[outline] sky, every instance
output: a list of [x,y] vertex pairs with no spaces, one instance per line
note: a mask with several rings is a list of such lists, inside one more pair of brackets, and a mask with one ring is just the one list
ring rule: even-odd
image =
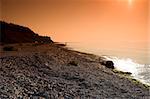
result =
[[51,37],[54,41],[63,42],[100,42],[104,41],[113,42],[127,41],[136,42],[136,41],[141,42],[146,42],[150,41],[148,37],[150,31],[147,30],[150,28],[149,22],[150,16],[149,14],[150,8],[148,4],[150,0],[1,0],[0,9],[1,20],[8,22],[15,23],[21,25],[26,26],[30,28],[35,32],[41,35],[46,35]]

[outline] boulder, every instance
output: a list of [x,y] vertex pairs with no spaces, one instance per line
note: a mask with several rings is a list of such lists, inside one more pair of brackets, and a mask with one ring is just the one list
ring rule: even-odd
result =
[[108,60],[104,60],[100,63],[103,65],[107,67],[107,68],[114,69],[114,65],[113,61]]

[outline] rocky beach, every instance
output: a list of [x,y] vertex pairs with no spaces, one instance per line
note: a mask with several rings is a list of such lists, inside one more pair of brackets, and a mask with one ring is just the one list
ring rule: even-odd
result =
[[[44,38],[40,36],[35,36],[33,32],[27,29],[28,32],[32,32],[31,38],[25,39],[27,38],[21,39],[19,43],[19,41],[13,41],[13,36],[6,36],[6,32],[7,33],[13,30],[16,35],[20,32],[20,28],[14,29],[7,28],[7,31],[3,31],[4,35],[3,38],[9,37],[9,43],[6,39],[2,39],[0,49],[0,92],[0,99],[150,99],[150,87],[141,83],[134,79],[130,77],[130,73],[126,73],[115,70],[113,66],[113,62],[106,60],[103,57],[91,54],[75,51],[68,48],[62,44],[55,43],[51,41],[48,37]],[[26,32],[23,32],[18,38],[22,37]]]
[[136,83],[128,79],[130,78],[125,77],[113,72],[113,70],[105,66],[100,64],[103,58],[95,55],[89,54],[73,51],[56,44],[48,44],[36,45],[27,43],[29,44],[23,44],[21,45],[17,44],[13,45],[14,48],[19,50],[13,51],[1,51],[1,55],[0,59],[1,63],[0,70],[0,99],[25,99],[29,98],[34,99],[147,99],[150,97],[149,88],[140,83]]

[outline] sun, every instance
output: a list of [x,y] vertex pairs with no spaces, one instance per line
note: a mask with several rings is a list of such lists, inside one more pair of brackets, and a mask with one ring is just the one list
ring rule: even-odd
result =
[[128,4],[131,5],[132,5],[133,1],[134,0],[128,0]]
[[122,1],[128,3],[129,7],[130,6],[132,5],[134,0],[118,0],[120,3]]
[[126,4],[130,7],[133,5],[134,0],[118,0],[118,1]]

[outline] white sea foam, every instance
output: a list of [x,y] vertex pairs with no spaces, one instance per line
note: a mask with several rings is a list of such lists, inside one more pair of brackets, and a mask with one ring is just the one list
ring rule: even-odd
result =
[[132,73],[131,77],[132,76],[137,79],[146,84],[150,85],[150,71],[149,73],[150,69],[150,65],[145,65],[136,63],[136,62],[129,58],[124,59],[126,58],[121,58],[121,59],[116,57],[112,57],[104,56],[106,59],[111,60],[115,63],[114,64],[115,68],[121,71],[130,72]]
[[[120,43],[119,45],[109,42],[111,43],[106,42],[98,43],[84,43],[80,42],[78,43],[67,43],[67,46],[79,51],[84,52],[91,53],[102,56],[109,60],[112,60],[114,62],[115,66],[115,68],[121,71],[131,72],[133,77],[134,78],[140,80],[142,82],[150,85],[150,49],[146,47],[142,47],[139,45],[144,45],[143,43],[135,42],[122,42],[120,46]],[[104,46],[107,45],[109,46]],[[116,56],[118,57],[113,57]],[[148,52],[149,50],[149,54]],[[116,45],[118,46],[115,46]]]

